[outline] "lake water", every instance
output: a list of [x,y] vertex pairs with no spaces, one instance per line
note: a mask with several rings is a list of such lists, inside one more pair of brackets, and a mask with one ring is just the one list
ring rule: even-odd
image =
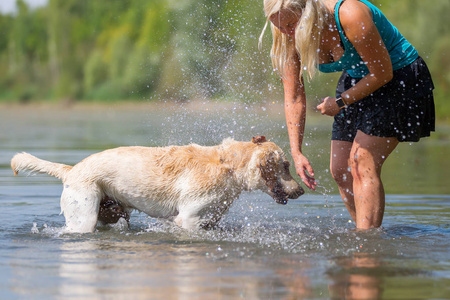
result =
[[2,107],[0,111],[0,201],[2,209],[0,221],[0,299],[331,299],[450,299],[450,127],[440,126],[433,137],[416,144],[401,144],[385,164],[383,177],[388,198],[383,228],[364,232],[356,231],[340,199],[328,169],[330,120],[315,113],[308,119],[305,150],[315,170],[319,184],[318,192],[309,191],[297,200],[292,200],[285,206],[278,205],[268,196],[260,192],[244,193],[234,204],[217,229],[208,231],[186,232],[164,221],[150,218],[143,214],[133,213],[129,229],[114,227],[99,228],[94,234],[61,234],[65,219],[60,215],[59,198],[63,187],[58,179],[44,175],[14,177],[8,162],[16,152],[25,151],[51,161],[74,164],[91,154],[105,149],[125,145],[163,146],[195,142],[211,146],[230,136],[241,141],[260,134],[277,143],[288,153],[288,143],[282,108],[279,104],[240,105],[205,102],[196,104],[127,106],[121,105],[62,108],[54,107]]

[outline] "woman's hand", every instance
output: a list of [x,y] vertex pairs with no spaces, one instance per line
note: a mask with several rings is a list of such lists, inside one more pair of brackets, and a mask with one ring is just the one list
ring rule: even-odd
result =
[[295,166],[297,173],[301,178],[304,183],[309,189],[314,190],[317,184],[314,177],[314,172],[308,160],[304,155],[300,153],[301,154],[295,155],[293,155]]
[[317,106],[317,108],[321,113],[322,115],[335,116],[340,110],[340,109],[336,102],[336,98],[332,97],[327,97],[325,98],[324,98],[322,103]]

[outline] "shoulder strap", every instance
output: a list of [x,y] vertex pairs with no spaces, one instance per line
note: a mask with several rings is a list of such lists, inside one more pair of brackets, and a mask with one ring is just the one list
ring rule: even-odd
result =
[[340,0],[336,3],[335,7],[334,12],[335,10],[335,15],[337,15],[339,9],[342,4],[345,0]]
[[339,33],[341,37],[341,43],[346,43],[348,40],[346,36],[344,31],[343,31],[339,17],[339,10],[341,6],[345,0],[339,0],[336,4],[334,9],[336,25]]

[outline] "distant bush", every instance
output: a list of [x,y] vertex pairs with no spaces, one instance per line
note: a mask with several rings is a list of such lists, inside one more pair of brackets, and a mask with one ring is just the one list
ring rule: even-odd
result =
[[[123,99],[150,99],[154,96],[183,101],[192,98],[216,98],[247,102],[270,101],[282,101],[281,84],[272,69],[269,53],[271,45],[270,31],[265,34],[262,52],[258,48],[258,39],[265,22],[261,2],[250,0],[186,0],[182,1],[160,0],[145,1],[137,0],[80,1],[76,0],[49,0],[47,7],[30,10],[24,1],[20,0],[17,15],[0,15],[0,100],[20,101],[24,102],[43,99],[66,100],[117,101]],[[450,22],[447,22],[450,0],[423,1],[419,0],[398,1],[384,0],[373,0],[419,51],[429,65],[436,84],[436,112],[441,119],[450,116],[450,64],[448,52],[450,45]],[[317,99],[334,93],[337,74],[319,76],[307,85],[308,100],[315,106]]]

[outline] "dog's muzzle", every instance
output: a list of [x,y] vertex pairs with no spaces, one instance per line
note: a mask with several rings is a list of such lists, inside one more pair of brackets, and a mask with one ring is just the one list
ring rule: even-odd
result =
[[288,199],[296,199],[305,193],[304,189],[294,180],[286,181],[282,179],[281,180],[276,182],[276,183],[270,190],[270,194],[278,204],[284,205],[288,203]]

